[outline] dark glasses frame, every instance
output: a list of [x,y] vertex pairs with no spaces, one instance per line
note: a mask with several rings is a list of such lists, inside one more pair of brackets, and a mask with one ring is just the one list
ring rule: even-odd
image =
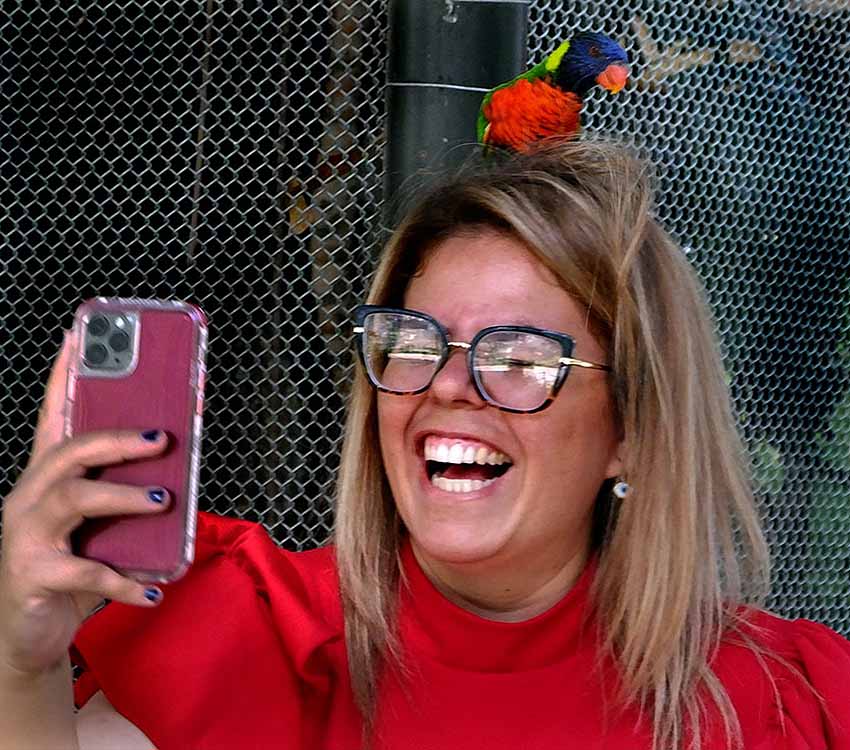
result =
[[[448,361],[453,349],[465,349],[468,373],[478,395],[485,403],[508,413],[536,413],[548,407],[557,395],[572,366],[611,372],[610,366],[571,357],[575,347],[575,340],[567,334],[555,331],[527,326],[503,325],[486,327],[477,332],[470,342],[449,340],[449,331],[438,321],[426,313],[407,309],[374,305],[359,305],[354,311],[354,329],[358,356],[370,382],[377,390],[396,395],[417,395],[425,392],[431,387],[433,380]],[[483,337],[494,332],[512,332],[536,334],[558,342],[561,346],[562,355],[559,359],[559,372],[544,402],[534,409],[518,409],[505,406],[491,398],[486,392],[473,365],[473,358],[476,346]],[[440,358],[430,380],[423,387],[413,391],[398,391],[382,386],[369,367],[366,351],[366,335],[365,323],[368,316],[375,313],[395,313],[421,319],[433,325],[440,334],[441,340]]]

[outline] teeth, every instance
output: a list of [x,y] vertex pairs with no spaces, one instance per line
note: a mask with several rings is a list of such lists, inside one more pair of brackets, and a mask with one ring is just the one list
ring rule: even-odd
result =
[[497,481],[496,479],[483,480],[455,479],[448,479],[437,473],[431,480],[433,485],[444,491],[452,493],[467,493],[477,491]]
[[442,463],[463,464],[496,465],[511,463],[507,456],[498,451],[490,450],[486,447],[447,441],[438,441],[430,437],[425,444],[425,459]]

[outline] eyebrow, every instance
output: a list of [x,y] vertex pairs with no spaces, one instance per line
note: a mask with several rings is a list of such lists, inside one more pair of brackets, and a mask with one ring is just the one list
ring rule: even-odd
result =
[[547,328],[547,326],[540,325],[540,324],[529,319],[522,317],[518,317],[512,325],[517,325],[538,328]]
[[[507,326],[512,325],[529,327],[541,329],[548,329],[548,327],[530,319],[524,316],[520,315],[509,322],[505,322],[483,326],[481,328],[490,327],[493,325]],[[441,324],[451,338],[455,338],[456,334],[453,328],[445,324],[438,316],[433,313],[416,308],[410,308],[403,306],[398,309],[424,313]]]
[[[510,322],[504,322],[492,325],[503,326],[522,326],[540,329],[548,329],[548,327],[524,317],[521,316],[514,319]],[[447,333],[451,338],[455,338],[456,334],[451,327],[445,326]],[[481,327],[484,328],[491,327],[491,325],[483,326]]]

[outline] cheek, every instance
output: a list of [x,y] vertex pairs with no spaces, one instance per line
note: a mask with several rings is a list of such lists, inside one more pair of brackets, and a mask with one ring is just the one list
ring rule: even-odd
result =
[[406,439],[413,417],[422,398],[411,396],[402,397],[378,392],[377,400],[377,413],[380,449],[385,473],[396,504],[404,505],[412,482],[416,478],[410,474],[415,471],[414,466],[409,459]]
[[567,477],[581,477],[580,484],[586,479],[592,483],[602,480],[599,475],[608,464],[617,444],[617,433],[609,400],[589,393],[562,401],[557,400],[550,408],[553,413],[541,412],[539,420],[515,423],[517,433],[522,433],[521,439],[530,451],[530,463],[551,480],[556,475],[562,482]]
[[386,398],[384,394],[378,393],[377,399],[378,432],[380,445],[385,467],[388,465],[387,454],[390,447],[394,442],[393,435],[394,432],[393,425],[396,420],[393,417],[391,405],[387,403]]
[[404,398],[379,392],[377,396],[377,407],[379,438],[385,466],[389,473],[398,463],[395,459],[399,458],[404,450],[404,440],[405,430],[412,416],[413,412],[411,401],[418,400],[410,397]]
[[572,393],[570,398],[563,398],[563,392],[546,410],[532,415],[516,415],[525,418],[513,420],[514,430],[526,446],[535,446],[534,453],[547,452],[556,452],[566,443],[573,444],[581,435],[580,423],[587,421],[589,409],[585,399],[575,398]]

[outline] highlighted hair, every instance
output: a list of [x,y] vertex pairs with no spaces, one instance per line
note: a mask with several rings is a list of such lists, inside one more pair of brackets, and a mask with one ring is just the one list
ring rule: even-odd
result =
[[[423,194],[389,241],[374,277],[368,302],[397,306],[429,249],[446,237],[485,225],[516,237],[559,278],[564,290],[586,309],[590,330],[607,349],[613,366],[611,386],[625,442],[624,475],[631,488],[627,501],[612,505],[608,486],[600,487],[594,543],[600,562],[591,597],[606,639],[599,652],[614,655],[622,676],[622,704],[638,704],[654,727],[655,748],[701,747],[707,719],[724,727],[730,748],[740,746],[740,728],[729,698],[708,664],[723,638],[733,633],[761,657],[761,649],[742,632],[742,605],[762,603],[768,584],[768,553],[753,500],[743,448],[736,430],[711,317],[700,285],[680,248],[653,218],[651,181],[646,164],[618,145],[588,140],[542,144],[529,154],[476,161]],[[394,627],[400,568],[398,557],[400,523],[380,457],[375,394],[359,370],[353,388],[342,455],[335,530],[352,685],[368,733],[373,726],[381,670],[401,663]]]

